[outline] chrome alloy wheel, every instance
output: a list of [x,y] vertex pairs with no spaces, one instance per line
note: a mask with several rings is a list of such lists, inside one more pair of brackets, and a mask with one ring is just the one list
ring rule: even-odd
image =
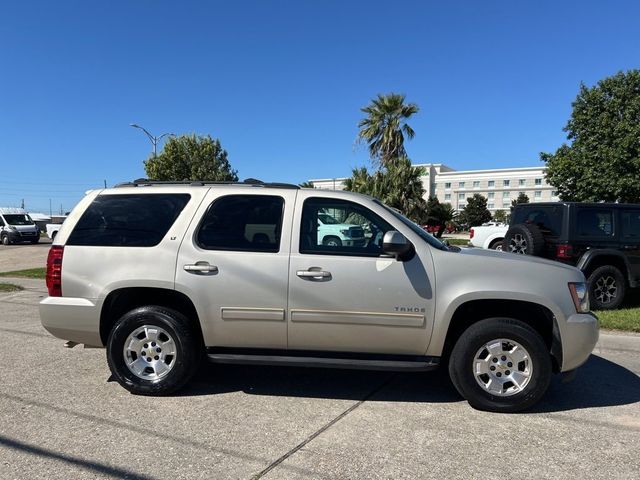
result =
[[600,277],[596,282],[594,290],[594,294],[596,301],[602,305],[608,304],[615,300],[617,296],[618,290],[617,284],[615,278],[609,275]]
[[143,325],[132,332],[127,338],[124,344],[123,353],[125,362],[130,371],[140,379],[152,381],[159,380],[168,374],[176,362],[176,345],[171,336],[162,328],[151,325]]
[[522,392],[526,387],[531,379],[533,371],[533,364],[530,356],[526,349],[519,343],[508,339],[496,339],[488,342],[478,350],[474,358],[473,368],[476,381],[484,390],[493,395],[501,397],[507,397]]
[[512,253],[521,254],[526,254],[528,245],[527,246],[527,241],[522,234],[515,234],[511,239],[509,243],[509,249]]

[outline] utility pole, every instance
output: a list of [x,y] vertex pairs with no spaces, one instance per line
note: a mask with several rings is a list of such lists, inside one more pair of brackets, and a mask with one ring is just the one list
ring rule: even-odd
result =
[[25,206],[24,202],[24,199],[22,199],[21,202],[21,208],[24,209],[24,204]]
[[107,186],[106,179],[102,181],[104,181],[104,187],[106,190]]
[[53,200],[49,199],[50,215],[51,218],[52,216],[52,201]]
[[131,127],[139,129],[143,131],[147,136],[151,142],[153,147],[153,153],[154,159],[157,155],[157,144],[163,137],[168,136],[176,136],[172,133],[164,133],[157,137],[148,132],[145,128],[140,126],[136,124],[130,124]]

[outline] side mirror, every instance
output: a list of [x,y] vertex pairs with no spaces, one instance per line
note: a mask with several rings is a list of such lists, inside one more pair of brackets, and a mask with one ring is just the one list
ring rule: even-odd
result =
[[391,230],[386,232],[384,235],[382,245],[382,249],[384,253],[394,256],[398,261],[406,261],[411,259],[415,253],[414,246],[398,231]]

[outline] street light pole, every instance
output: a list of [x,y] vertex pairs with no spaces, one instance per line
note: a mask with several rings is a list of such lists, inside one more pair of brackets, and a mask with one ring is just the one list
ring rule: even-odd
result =
[[164,133],[158,137],[154,136],[148,131],[143,127],[136,124],[130,124],[131,127],[139,129],[143,131],[147,136],[151,142],[153,146],[153,151],[154,159],[157,155],[157,144],[159,140],[166,136],[176,136],[172,133]]

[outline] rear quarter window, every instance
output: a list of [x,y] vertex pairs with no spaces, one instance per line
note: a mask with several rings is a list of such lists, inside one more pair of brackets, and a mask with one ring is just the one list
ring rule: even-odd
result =
[[190,194],[124,194],[120,195],[99,195],[91,204],[82,215],[65,244],[69,245],[88,246],[150,247],[159,244],[190,199]]
[[553,236],[557,236],[561,235],[564,216],[564,209],[562,205],[552,206],[537,206],[516,208],[513,216],[512,225],[519,224],[529,224],[538,226],[543,232]]

